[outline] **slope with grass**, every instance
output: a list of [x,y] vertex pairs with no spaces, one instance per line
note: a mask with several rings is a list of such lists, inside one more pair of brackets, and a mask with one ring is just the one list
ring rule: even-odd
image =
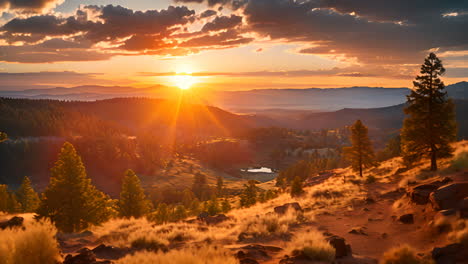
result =
[[[233,209],[218,221],[209,221],[203,217],[188,219],[179,222],[157,225],[146,219],[115,219],[80,234],[58,234],[57,238],[60,245],[61,255],[52,256],[64,258],[66,254],[84,254],[82,248],[89,248],[96,259],[106,259],[119,263],[183,263],[191,264],[206,263],[316,263],[331,263],[338,256],[340,263],[375,263],[379,260],[383,263],[431,263],[431,253],[434,248],[454,243],[463,249],[468,243],[468,222],[455,215],[445,216],[432,208],[430,204],[416,204],[407,193],[419,184],[437,181],[449,177],[454,184],[468,180],[468,141],[457,142],[455,156],[441,161],[441,169],[438,173],[428,172],[429,163],[425,161],[408,170],[404,170],[399,157],[381,163],[378,167],[366,170],[362,179],[348,168],[338,169],[310,178],[305,182],[304,195],[293,198],[286,192],[271,200],[246,208]],[[35,232],[27,226],[32,219],[27,219],[25,232]],[[408,220],[407,214],[412,214],[412,221]],[[347,249],[346,244],[350,245],[352,253]],[[4,237],[2,232],[12,231],[0,231],[0,237]]]

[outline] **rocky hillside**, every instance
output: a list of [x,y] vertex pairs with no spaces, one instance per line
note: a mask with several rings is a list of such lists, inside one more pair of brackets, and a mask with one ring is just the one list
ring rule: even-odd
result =
[[[50,237],[57,240],[60,252],[57,261],[68,264],[114,263],[118,264],[149,263],[282,263],[343,263],[402,263],[466,263],[468,257],[468,141],[457,142],[455,157],[441,161],[441,169],[438,173],[428,172],[428,163],[424,162],[409,170],[404,170],[399,157],[381,163],[378,167],[366,171],[363,178],[358,178],[349,168],[333,170],[319,175],[311,175],[307,181],[304,195],[293,198],[286,192],[274,199],[246,208],[235,209],[224,215],[209,216],[202,214],[195,218],[176,223],[157,225],[145,219],[116,219],[78,234],[59,234]],[[8,225],[14,226],[23,225],[21,217],[0,224],[0,228],[6,228],[3,235],[13,241],[31,230],[55,230],[46,223],[36,223],[27,215],[24,223],[26,229],[8,229]],[[403,259],[408,262],[392,262]],[[11,217],[4,215],[5,220]]]

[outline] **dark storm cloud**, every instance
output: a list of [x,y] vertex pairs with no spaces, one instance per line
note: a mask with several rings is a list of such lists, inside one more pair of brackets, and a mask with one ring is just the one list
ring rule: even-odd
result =
[[29,13],[36,12],[40,12],[44,9],[49,8],[47,7],[52,7],[61,2],[63,2],[59,0],[0,0],[0,11],[3,9],[15,10],[19,10],[23,12]]
[[242,23],[242,16],[232,15],[230,16],[220,16],[216,17],[212,22],[207,23],[203,26],[202,31],[217,31],[234,28]]
[[[468,15],[448,16],[442,16],[451,8],[439,9],[436,13],[431,6],[429,13],[438,15],[419,23],[401,24],[390,22],[375,22],[363,16],[358,16],[337,12],[334,3],[337,7],[343,2],[353,5],[355,1],[328,1],[325,9],[323,1],[255,0],[251,0],[245,7],[244,14],[251,30],[268,37],[289,42],[311,43],[320,47],[303,48],[300,53],[319,54],[341,54],[351,58],[356,58],[362,62],[371,63],[410,63],[421,60],[427,51],[432,48],[463,46],[466,48],[468,44],[468,34],[463,33],[468,26]],[[388,20],[394,12],[382,10],[381,21]],[[401,1],[387,1],[386,5],[403,5]],[[457,10],[464,12],[465,8],[462,4]],[[366,14],[372,11],[359,11]],[[427,9],[421,7],[423,13]],[[386,16],[382,15],[386,12],[390,12]],[[375,12],[374,17],[381,13]],[[451,7],[457,4],[451,3]]]
[[346,0],[320,0],[319,3],[320,7],[332,8],[343,13],[348,13],[355,12],[357,15],[378,21],[394,21],[413,22],[417,23],[423,21],[427,21],[446,13],[461,12],[465,12],[468,8],[468,1],[464,0],[447,0],[443,1],[439,0],[394,0],[390,1],[386,0],[356,0],[352,1]]
[[209,9],[207,10],[206,10],[200,14],[200,18],[205,18],[213,16],[217,14],[217,11]]

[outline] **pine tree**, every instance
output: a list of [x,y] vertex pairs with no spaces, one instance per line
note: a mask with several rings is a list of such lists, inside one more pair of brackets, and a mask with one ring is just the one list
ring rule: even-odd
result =
[[223,196],[223,192],[224,184],[223,177],[219,176],[217,177],[217,181],[216,188],[218,197],[222,197]]
[[402,150],[404,159],[407,164],[420,160],[423,156],[428,156],[431,161],[431,171],[437,171],[437,159],[450,156],[453,151],[449,143],[456,141],[456,125],[454,107],[452,100],[448,99],[444,84],[439,77],[444,74],[445,70],[440,59],[434,53],[430,53],[421,67],[420,75],[418,75],[413,83],[414,87],[411,92],[407,97],[407,106],[404,113],[409,116],[405,119],[401,135],[402,139]]
[[302,182],[301,178],[297,176],[296,176],[293,181],[291,185],[291,190],[290,195],[293,197],[302,195],[304,191],[303,192]]
[[192,190],[195,195],[201,200],[203,201],[209,198],[208,193],[208,189],[207,180],[205,175],[201,173],[197,173],[194,177],[194,181],[192,186]]
[[217,197],[213,197],[212,199],[206,202],[206,210],[208,213],[208,214],[212,216],[215,215],[221,211],[218,201],[219,200],[215,198]]
[[1,184],[0,187],[0,212],[9,212],[9,207],[8,209],[9,202],[8,204],[9,195],[7,187],[7,185]]
[[107,207],[108,198],[93,186],[89,177],[87,177],[86,171],[81,159],[72,144],[66,142],[63,146],[54,167],[51,170],[51,176],[49,184],[42,195],[40,205],[37,211],[39,217],[49,217],[61,231],[68,232],[75,232],[83,229],[87,227],[91,224],[100,224],[108,219],[110,213]]
[[242,194],[241,195],[240,203],[242,207],[249,207],[253,205],[257,202],[257,190],[256,183],[254,180],[250,180],[246,186],[245,184],[245,189],[244,189]]
[[118,203],[118,209],[120,216],[128,218],[133,217],[138,218],[143,216],[150,211],[150,201],[146,199],[146,196],[142,187],[141,188],[140,180],[136,174],[130,169],[125,172],[125,176],[123,180],[122,185],[120,196],[120,199]]
[[0,212],[13,213],[17,213],[21,211],[21,205],[18,203],[14,193],[10,192],[7,185],[0,185]]
[[32,187],[30,179],[28,177],[24,177],[24,178],[21,185],[16,194],[18,202],[20,203],[22,212],[33,212],[38,208],[39,204],[39,197]]
[[225,198],[224,198],[221,204],[221,211],[224,213],[226,213],[230,211],[231,209],[231,205],[229,201]]
[[350,138],[352,145],[351,147],[345,147],[343,150],[347,159],[351,162],[352,169],[355,171],[358,171],[360,176],[363,177],[363,169],[371,167],[376,166],[375,156],[372,144],[368,136],[368,130],[366,126],[358,119],[350,128],[351,134]]

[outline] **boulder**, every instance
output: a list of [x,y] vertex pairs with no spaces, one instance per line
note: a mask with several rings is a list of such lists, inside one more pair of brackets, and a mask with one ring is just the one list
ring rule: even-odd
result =
[[23,225],[24,219],[23,217],[19,217],[15,216],[10,219],[6,221],[0,222],[0,229],[3,230],[7,228],[22,227]]
[[401,223],[408,224],[413,224],[414,222],[414,218],[413,214],[403,214],[405,215],[401,215],[398,219]]
[[242,247],[240,251],[237,252],[235,256],[239,259],[240,263],[250,264],[254,264],[259,263],[258,260],[264,261],[269,260],[273,259],[272,258],[269,253],[275,253],[281,251],[282,249],[277,247],[271,246],[265,246],[256,244],[254,245],[249,245]]
[[296,211],[303,212],[303,210],[299,203],[295,202],[293,203],[287,203],[281,206],[278,206],[274,208],[274,212],[280,215],[282,215],[286,213],[287,211],[291,209]]
[[338,236],[332,235],[334,236],[329,237],[326,239],[330,244],[331,246],[335,248],[335,258],[340,258],[348,256],[351,256],[352,254],[350,245],[347,245],[344,238]]
[[436,190],[439,186],[432,184],[421,184],[410,189],[408,193],[408,195],[413,203],[415,203],[421,205],[427,204],[429,201],[429,197],[432,192]]
[[96,257],[94,253],[90,250],[86,248],[84,248],[80,250],[78,255],[73,256],[69,254],[70,255],[67,255],[63,264],[94,264],[96,261]]
[[205,211],[206,212],[201,212],[197,217],[198,220],[203,220],[209,216],[209,213]]
[[207,223],[209,225],[215,225],[225,221],[229,219],[230,218],[223,214],[219,214],[215,216],[208,216],[203,219],[203,221]]
[[437,264],[441,264],[462,263],[467,263],[465,262],[468,258],[468,246],[464,245],[460,243],[456,243],[454,244],[450,244],[440,248],[437,247],[432,250],[432,257]]
[[130,250],[126,248],[120,248],[111,246],[107,246],[103,244],[101,244],[93,249],[92,251],[95,255],[97,258],[104,259],[109,259],[114,260],[119,259],[130,253]]
[[444,177],[443,179],[434,179],[427,181],[424,183],[417,185],[411,188],[407,191],[407,195],[410,197],[411,201],[417,204],[423,205],[428,203],[429,201],[430,194],[436,190],[440,187],[449,183],[452,182],[452,179],[448,177]]
[[362,235],[367,235],[367,232],[364,230],[367,228],[363,227],[353,227],[352,229],[347,232],[351,234]]
[[468,197],[468,182],[460,182],[456,183],[453,183],[440,187],[436,190],[430,194],[430,201],[432,205],[435,210],[444,210],[458,207],[460,203],[464,198]]

